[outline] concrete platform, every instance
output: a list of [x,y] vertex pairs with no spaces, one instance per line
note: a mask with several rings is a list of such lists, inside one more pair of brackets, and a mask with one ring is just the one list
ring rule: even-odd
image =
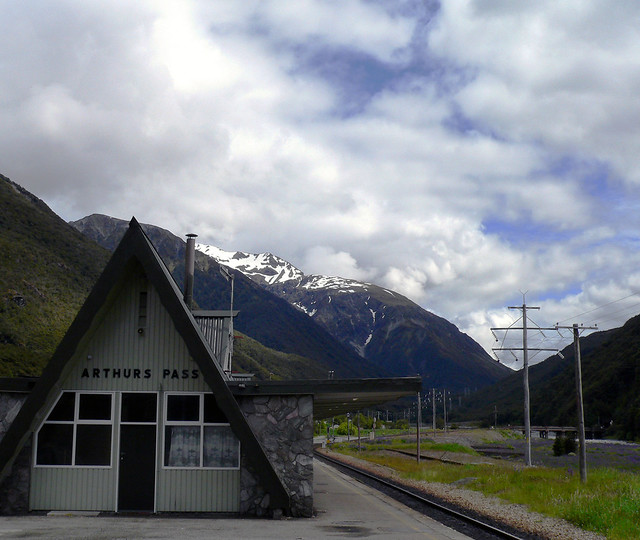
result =
[[314,465],[315,506],[318,516],[307,519],[290,519],[276,520],[216,518],[211,516],[183,518],[155,516],[143,517],[98,517],[64,512],[43,516],[0,517],[0,538],[91,539],[130,539],[139,538],[162,539],[205,539],[215,538],[254,539],[305,539],[389,537],[404,539],[458,540],[469,538],[402,505],[346,476],[325,464],[315,461]]

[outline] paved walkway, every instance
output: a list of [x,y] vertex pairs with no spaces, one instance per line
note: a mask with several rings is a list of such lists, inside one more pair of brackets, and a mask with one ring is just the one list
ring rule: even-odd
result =
[[416,512],[322,463],[315,461],[315,505],[318,516],[308,519],[292,519],[274,520],[252,519],[136,517],[104,517],[57,515],[51,516],[0,517],[0,538],[89,539],[182,539],[228,538],[241,539],[302,539],[391,537],[401,539],[462,540],[468,538]]

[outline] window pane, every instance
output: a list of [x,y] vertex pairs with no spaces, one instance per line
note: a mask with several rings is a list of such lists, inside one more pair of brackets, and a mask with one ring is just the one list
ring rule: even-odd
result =
[[37,451],[37,455],[36,460],[38,465],[71,465],[72,461],[73,425],[63,424],[44,424],[38,434]]
[[229,426],[204,426],[204,467],[216,467],[235,468],[239,467],[239,443]]
[[76,436],[76,454],[75,465],[107,466],[111,465],[111,425],[78,425]]
[[164,460],[165,466],[172,467],[200,467],[200,426],[167,426],[165,429],[165,455]]
[[225,415],[219,408],[213,394],[204,394],[204,423],[229,423]]
[[199,411],[200,395],[169,395],[167,405],[167,421],[199,421]]
[[157,400],[157,395],[154,393],[124,393],[122,396],[122,403],[121,420],[124,422],[148,422],[152,423],[156,422]]
[[74,421],[75,392],[64,392],[61,396],[54,408],[47,419],[49,421]]
[[111,420],[111,394],[79,394],[79,420]]

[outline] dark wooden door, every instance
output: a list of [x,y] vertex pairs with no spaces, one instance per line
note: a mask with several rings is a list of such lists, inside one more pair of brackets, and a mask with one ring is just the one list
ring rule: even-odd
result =
[[120,452],[118,498],[118,511],[154,511],[155,484],[156,452],[156,425],[133,425],[123,424],[120,428]]

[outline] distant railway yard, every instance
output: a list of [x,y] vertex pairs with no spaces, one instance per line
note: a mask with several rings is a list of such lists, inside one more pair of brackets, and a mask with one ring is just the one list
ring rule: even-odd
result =
[[532,467],[524,467],[524,438],[513,430],[461,429],[422,433],[420,448],[420,463],[416,458],[416,433],[331,444],[317,452],[363,467],[446,501],[458,508],[470,510],[474,515],[483,516],[499,526],[512,527],[527,537],[550,538],[602,538],[619,539],[640,538],[640,444],[611,441],[587,441],[588,480],[584,485],[580,481],[578,458],[574,452],[554,454],[554,440],[532,438]]

